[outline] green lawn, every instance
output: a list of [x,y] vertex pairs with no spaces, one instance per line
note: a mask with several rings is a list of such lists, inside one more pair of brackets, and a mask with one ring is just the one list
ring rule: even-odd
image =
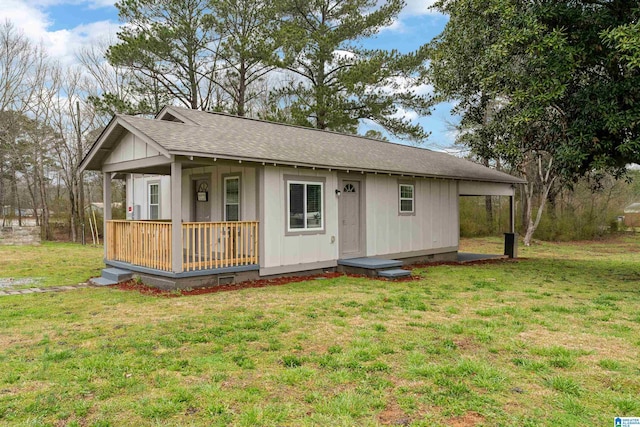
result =
[[[103,260],[103,250],[102,246],[81,245],[72,243],[59,243],[45,242],[39,246],[0,246],[0,283],[18,283],[13,288],[62,286],[63,285],[75,285],[86,281],[91,277],[100,276],[100,269],[104,267]],[[11,282],[5,279],[12,279]]]
[[[392,425],[435,426],[612,426],[614,416],[640,416],[640,311],[640,239],[625,238],[601,243],[543,244],[521,250],[524,261],[471,266],[441,266],[417,270],[420,280],[398,283],[343,277],[190,297],[162,298],[106,288],[89,288],[60,293],[0,297],[0,425],[136,426],[159,425],[317,426]],[[462,250],[501,249],[499,239],[463,241]]]

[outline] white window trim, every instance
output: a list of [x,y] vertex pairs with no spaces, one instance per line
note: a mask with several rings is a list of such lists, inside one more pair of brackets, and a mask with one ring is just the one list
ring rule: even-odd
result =
[[[406,183],[399,183],[398,189],[399,193],[398,192],[399,198],[398,206],[400,214],[411,214],[415,213],[415,185]],[[412,197],[402,197],[402,187],[411,187],[412,193]],[[407,200],[411,200],[412,204],[412,210],[402,210],[402,202]]]
[[238,205],[238,218],[237,222],[241,220],[241,180],[239,175],[230,176],[224,177],[223,192],[223,221],[227,222],[227,210],[226,208],[228,204],[227,201],[227,182],[230,180],[238,180],[238,203],[229,203],[229,205]]
[[[147,218],[150,220],[159,220],[161,217],[160,189],[160,182],[147,182]],[[157,186],[157,197],[158,199],[157,204],[151,204],[151,186]],[[151,206],[158,206],[158,217],[151,219]]]
[[[307,232],[320,233],[324,232],[325,216],[324,217],[325,206],[324,187],[324,183],[320,181],[309,181],[287,180],[286,183],[287,190],[286,209],[287,232],[290,233]],[[321,226],[319,227],[311,228],[307,227],[307,185],[320,185],[321,207],[320,213],[321,215]],[[290,219],[291,219],[290,208],[290,194],[291,184],[297,184],[304,185],[303,206],[303,220],[304,228],[291,228]]]

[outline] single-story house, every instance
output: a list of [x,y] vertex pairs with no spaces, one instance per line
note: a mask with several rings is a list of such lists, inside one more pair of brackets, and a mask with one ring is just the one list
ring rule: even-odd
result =
[[640,202],[638,203],[633,203],[624,208],[624,223],[626,227],[640,227]]
[[[513,205],[515,186],[523,181],[507,174],[440,152],[361,137],[246,118],[167,106],[154,119],[116,115],[98,138],[82,162],[81,169],[103,171],[104,178],[105,264],[139,273],[143,279],[161,286],[194,286],[334,268],[350,259],[377,258],[414,262],[429,259],[451,259],[457,255],[459,238],[458,198],[465,195],[494,195],[510,197]],[[111,183],[112,179],[126,179],[127,220],[111,220]]]

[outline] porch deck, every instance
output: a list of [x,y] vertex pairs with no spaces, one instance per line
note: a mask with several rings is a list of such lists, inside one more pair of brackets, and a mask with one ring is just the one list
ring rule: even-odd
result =
[[[182,252],[181,256],[182,272],[209,271],[237,267],[258,265],[258,221],[242,221],[240,222],[192,222],[182,223]],[[155,221],[139,221],[109,220],[106,228],[106,262],[118,262],[164,272],[172,272],[172,260],[175,255],[172,250],[172,226],[171,222]]]

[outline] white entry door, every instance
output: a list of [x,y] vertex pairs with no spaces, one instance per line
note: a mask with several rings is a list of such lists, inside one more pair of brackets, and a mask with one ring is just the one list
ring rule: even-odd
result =
[[361,240],[361,188],[359,181],[351,180],[342,180],[342,187],[339,202],[339,209],[340,221],[339,225],[340,243],[340,253],[341,257],[356,257],[362,255]]

